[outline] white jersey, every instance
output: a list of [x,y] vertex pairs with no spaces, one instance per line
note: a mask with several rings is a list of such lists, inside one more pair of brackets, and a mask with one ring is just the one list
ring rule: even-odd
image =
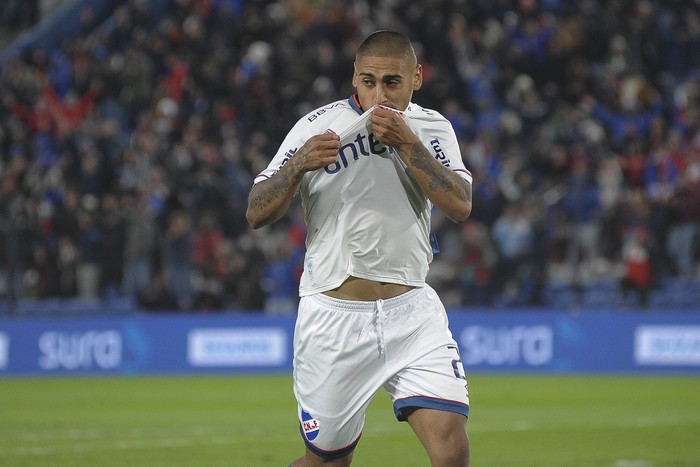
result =
[[[255,178],[255,183],[265,180],[278,171],[310,137],[329,131],[339,134],[341,141],[338,162],[304,175],[300,189],[307,227],[306,253],[299,295],[305,296],[333,289],[341,285],[348,276],[418,287],[423,286],[433,254],[430,242],[430,221],[432,205],[411,175],[395,150],[378,142],[368,129],[370,113],[373,109],[363,112],[354,96],[316,109],[300,119],[290,131],[267,168]],[[471,183],[473,178],[462,162],[457,139],[449,122],[439,113],[411,103],[403,114],[406,121],[435,159]]]

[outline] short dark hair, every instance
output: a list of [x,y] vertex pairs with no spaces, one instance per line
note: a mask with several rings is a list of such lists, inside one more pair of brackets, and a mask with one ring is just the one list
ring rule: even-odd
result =
[[357,50],[356,59],[362,56],[390,57],[405,57],[411,60],[415,63],[416,59],[415,51],[411,42],[405,35],[397,31],[385,30],[379,30],[366,37]]

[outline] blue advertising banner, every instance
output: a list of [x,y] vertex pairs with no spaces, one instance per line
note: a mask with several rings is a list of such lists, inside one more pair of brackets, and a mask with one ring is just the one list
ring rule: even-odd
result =
[[101,374],[168,373],[234,371],[255,371],[291,370],[292,335],[295,317],[273,318],[262,315],[149,315],[136,317],[45,319],[0,321],[0,375]]
[[693,313],[661,313],[657,314],[606,312],[588,312],[574,315],[548,312],[513,312],[509,313],[458,313],[450,316],[454,336],[459,343],[464,367],[472,370],[534,372],[700,372],[700,315]]
[[[89,374],[202,373],[223,372],[246,373],[291,371],[294,316],[268,316],[259,314],[181,315],[153,315],[94,318],[0,320],[0,376]],[[556,313],[549,311],[454,311],[449,314],[453,335],[459,344],[463,363],[468,372],[531,372],[700,373],[700,314],[684,312],[645,313],[589,312],[577,314]]]

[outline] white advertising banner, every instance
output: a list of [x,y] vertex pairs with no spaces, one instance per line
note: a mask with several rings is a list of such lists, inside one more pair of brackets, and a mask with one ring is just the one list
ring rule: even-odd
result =
[[7,366],[9,358],[9,337],[4,333],[0,333],[0,369],[4,369]]
[[635,332],[635,347],[634,351],[635,361],[638,365],[695,365],[700,366],[700,326],[666,325],[656,325],[654,326],[639,326]]
[[221,367],[281,365],[288,359],[287,350],[286,330],[279,328],[269,327],[271,328],[249,328],[223,329],[219,328],[203,329],[193,329],[188,333],[187,354],[187,360],[190,365],[196,367]]

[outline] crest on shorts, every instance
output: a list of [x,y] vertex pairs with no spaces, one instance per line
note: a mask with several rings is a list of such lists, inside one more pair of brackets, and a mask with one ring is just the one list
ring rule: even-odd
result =
[[313,440],[318,436],[320,428],[319,422],[314,418],[306,411],[302,409],[301,414],[301,424],[304,435],[309,441]]

